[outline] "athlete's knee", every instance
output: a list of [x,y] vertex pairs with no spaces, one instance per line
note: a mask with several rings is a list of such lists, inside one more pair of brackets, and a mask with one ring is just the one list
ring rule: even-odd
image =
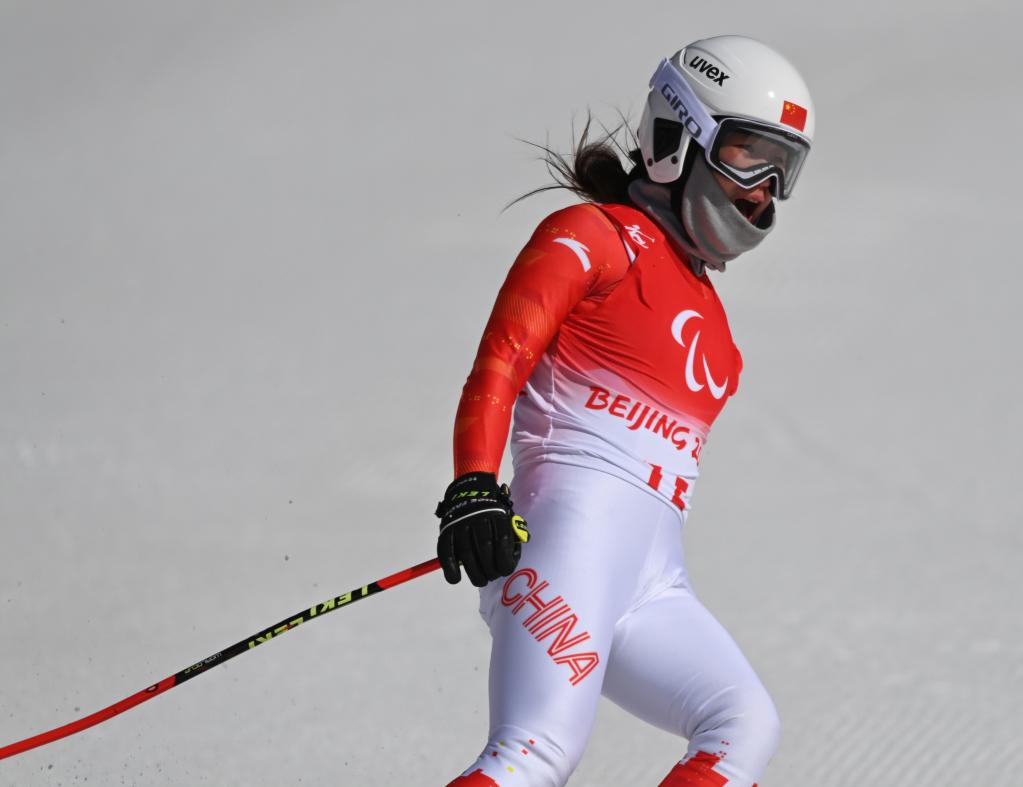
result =
[[697,752],[713,755],[721,761],[717,768],[734,775],[743,774],[741,779],[756,780],[766,767],[778,748],[781,735],[781,721],[775,705],[763,687],[758,685],[733,689],[720,695],[717,702],[711,704],[710,711],[687,736],[690,740],[690,756]]
[[756,787],[780,742],[780,720],[776,708],[764,690],[756,694],[732,698],[729,711],[723,710],[706,720],[704,725],[690,739],[689,752],[660,783],[659,787],[719,787],[724,784],[733,787]]
[[776,752],[780,743],[782,727],[779,713],[772,699],[761,686],[758,691],[745,693],[739,706],[739,714],[734,720],[731,726],[735,729],[746,747],[757,749],[760,758],[766,763]]
[[513,727],[502,727],[495,730],[485,749],[476,762],[461,776],[447,787],[518,787],[523,784],[532,787],[561,787],[566,783],[582,757],[585,742],[572,742],[556,741],[547,736],[532,733]]

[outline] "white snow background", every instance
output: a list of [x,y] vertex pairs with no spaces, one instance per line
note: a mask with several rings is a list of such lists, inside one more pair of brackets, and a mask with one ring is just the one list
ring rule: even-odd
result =
[[[747,363],[739,391],[715,425],[685,538],[690,572],[702,599],[742,644],[783,714],[783,744],[761,787],[1023,785],[1023,689],[1021,452],[1020,177],[1019,9],[1005,2],[541,3],[436,3],[2,0],[0,29],[0,745],[93,712],[312,604],[431,557],[436,525],[432,510],[450,476],[450,427],[461,386],[503,273],[542,216],[572,199],[563,192],[500,208],[547,177],[522,138],[565,146],[587,107],[611,124],[619,107],[637,123],[650,74],[661,59],[694,38],[732,31],[776,45],[807,75],[818,109],[817,139],[804,177],[768,242],[715,278]],[[0,763],[0,785],[443,785],[472,761],[485,741],[488,637],[468,582],[451,589],[435,573],[319,620],[91,730]],[[657,785],[685,746],[606,703],[573,786]]]

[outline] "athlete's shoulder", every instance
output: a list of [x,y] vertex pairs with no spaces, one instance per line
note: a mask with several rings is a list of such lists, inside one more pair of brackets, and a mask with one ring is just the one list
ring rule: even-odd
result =
[[534,240],[555,239],[562,237],[581,243],[599,246],[606,243],[620,243],[618,229],[601,207],[592,203],[578,203],[553,212],[541,221],[534,232]]

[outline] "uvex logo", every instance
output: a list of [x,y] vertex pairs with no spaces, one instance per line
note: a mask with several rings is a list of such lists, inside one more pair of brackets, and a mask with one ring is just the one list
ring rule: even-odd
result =
[[731,78],[724,71],[713,65],[700,56],[696,54],[688,63],[689,67],[704,75],[712,81],[723,86],[724,80]]
[[[704,383],[699,382],[696,375],[696,359],[701,332],[698,330],[692,338],[691,343],[687,346],[683,338],[683,331],[687,322],[694,317],[703,320],[702,314],[694,310],[684,310],[674,317],[671,327],[672,338],[684,348],[688,350],[685,369],[685,380],[688,388],[694,392],[699,392],[705,387]],[[727,377],[720,385],[712,377],[705,353],[699,353],[705,385],[714,399],[721,399],[727,390],[729,381]]]

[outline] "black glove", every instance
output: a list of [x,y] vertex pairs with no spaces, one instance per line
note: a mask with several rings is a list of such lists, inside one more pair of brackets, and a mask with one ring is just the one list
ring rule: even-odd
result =
[[446,580],[453,585],[461,580],[459,566],[460,562],[473,585],[480,587],[501,576],[508,576],[514,571],[521,555],[521,544],[530,538],[524,518],[514,514],[507,485],[498,486],[495,474],[478,472],[461,475],[449,485],[435,512],[441,519],[437,552]]

